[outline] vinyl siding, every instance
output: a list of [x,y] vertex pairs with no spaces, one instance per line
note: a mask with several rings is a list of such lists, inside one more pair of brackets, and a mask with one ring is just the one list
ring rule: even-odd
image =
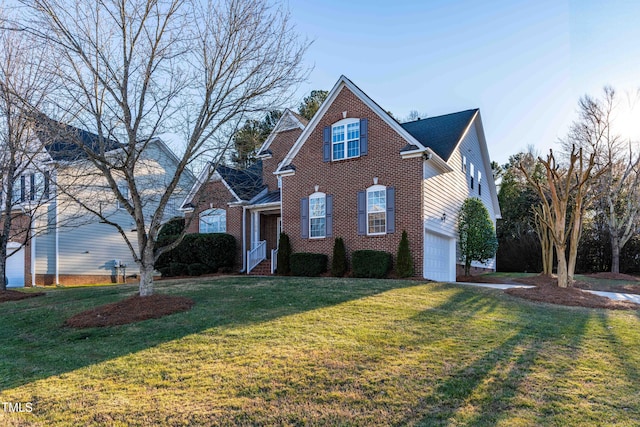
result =
[[[426,229],[445,235],[457,237],[457,221],[459,211],[465,199],[471,197],[480,198],[489,212],[490,217],[495,227],[496,219],[496,214],[494,210],[488,180],[492,178],[492,170],[486,170],[485,163],[482,157],[475,120],[462,141],[452,154],[447,163],[454,169],[450,172],[442,173],[434,168],[428,160],[424,162],[423,199],[424,224]],[[495,269],[495,258],[484,264],[473,262],[472,266]],[[482,173],[482,195],[478,196],[478,185],[477,181],[478,171]],[[474,164],[474,188],[470,189],[470,164]],[[464,155],[467,160],[467,170],[465,174],[462,169]],[[442,215],[446,213],[446,221],[441,221]],[[459,253],[455,258],[459,263]]]
[[[113,260],[118,259],[127,265],[127,274],[134,274],[139,271],[132,254],[123,237],[114,226],[101,223],[96,216],[83,210],[79,205],[63,194],[58,194],[58,223],[59,275],[108,275],[115,273]],[[137,240],[134,221],[125,209],[117,209],[116,198],[102,176],[88,167],[82,179],[72,178],[74,170],[61,170],[57,179],[63,187],[73,181],[71,190],[78,199],[91,201],[91,207],[102,212],[108,218],[122,227],[133,247],[137,251]],[[144,189],[141,194],[145,206],[144,215],[147,224],[157,206],[160,196],[175,173],[176,165],[156,143],[149,147],[144,158],[137,163],[137,186]],[[36,245],[36,274],[55,274],[55,202],[46,207],[48,221],[42,221]],[[178,207],[195,181],[191,176],[183,174],[180,184],[167,205],[162,222],[181,214]]]

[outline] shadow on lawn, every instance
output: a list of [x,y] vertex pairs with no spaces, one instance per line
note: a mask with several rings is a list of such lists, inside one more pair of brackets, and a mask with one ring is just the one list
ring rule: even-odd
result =
[[3,356],[0,360],[0,391],[116,358],[215,327],[234,327],[273,320],[280,317],[334,305],[399,288],[416,286],[421,282],[392,280],[325,279],[315,280],[300,278],[253,278],[233,277],[178,283],[157,282],[156,293],[183,295],[197,302],[190,311],[127,325],[101,328],[73,329],[61,326],[66,319],[79,312],[128,297],[137,291],[137,287],[128,285],[93,288],[67,289],[51,291],[44,297],[2,305],[0,339],[3,343]]
[[[518,315],[511,334],[504,336],[494,347],[475,358],[471,363],[460,365],[450,373],[445,374],[432,393],[419,399],[419,403],[397,425],[415,424],[420,425],[457,425],[461,422],[470,425],[495,425],[501,418],[508,417],[520,385],[525,381],[542,350],[549,345],[561,345],[571,351],[578,351],[591,315],[584,313],[566,313],[564,325],[555,325],[544,319],[544,313],[532,313],[525,308],[514,307],[510,312]],[[460,329],[473,318],[489,315],[505,301],[482,294],[470,296],[466,291],[457,294],[440,306],[421,313],[414,320],[438,324],[438,319],[433,317],[439,310],[462,321],[448,327]],[[474,405],[473,413],[463,419],[452,420],[456,413],[468,405]],[[535,422],[545,423],[552,420],[539,419]],[[555,374],[561,375],[568,370],[568,365],[564,370]],[[445,330],[442,335],[446,337],[452,335]],[[472,335],[467,345],[474,345]],[[457,360],[447,363],[457,364]]]

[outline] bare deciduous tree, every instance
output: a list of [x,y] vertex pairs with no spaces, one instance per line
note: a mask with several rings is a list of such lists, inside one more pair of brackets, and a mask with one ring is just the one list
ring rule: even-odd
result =
[[[577,249],[582,229],[582,219],[585,208],[585,199],[595,163],[595,154],[591,153],[590,157],[585,161],[582,148],[573,147],[570,154],[567,167],[563,168],[558,165],[551,149],[546,159],[538,158],[546,171],[546,180],[538,180],[533,177],[526,167],[521,164],[519,168],[525,175],[529,183],[538,193],[541,199],[541,207],[542,215],[537,216],[540,226],[545,227],[554,244],[558,260],[558,286],[563,287],[572,286],[577,254]],[[567,248],[570,255],[567,260]]]
[[[76,200],[106,223],[116,227],[129,246],[140,269],[140,296],[152,295],[154,263],[160,255],[176,246],[180,240],[163,247],[156,245],[158,232],[163,223],[165,207],[180,189],[181,178],[192,161],[204,158],[216,163],[222,158],[240,121],[247,115],[268,110],[282,103],[292,86],[302,80],[301,58],[308,45],[299,41],[291,26],[288,13],[283,6],[260,0],[197,1],[193,0],[109,0],[94,2],[79,0],[20,0],[29,13],[24,13],[17,26],[49,42],[61,65],[53,71],[59,89],[52,100],[67,115],[56,118],[97,134],[96,143],[88,145],[79,140],[73,141],[88,163],[87,174],[99,172],[104,183],[134,221],[135,237],[97,208]],[[153,139],[166,133],[181,134],[183,142],[179,149],[175,174],[160,185],[161,191],[147,192],[140,171],[152,157]]]
[[[0,290],[6,290],[6,276],[7,258],[16,255],[19,249],[25,245],[33,235],[32,225],[41,213],[39,209],[49,198],[50,189],[48,171],[36,166],[43,155],[41,145],[34,134],[30,112],[30,108],[41,106],[50,86],[50,82],[46,77],[46,49],[34,39],[26,34],[2,29],[0,33],[0,199]],[[19,244],[8,249],[8,242]],[[5,21],[6,17],[2,10],[0,20]]]
[[596,169],[599,173],[599,177],[594,184],[595,192],[598,196],[594,208],[603,213],[609,231],[612,254],[611,272],[618,273],[620,269],[620,251],[638,230],[640,218],[640,154],[637,149],[637,144],[622,136],[616,126],[617,116],[621,106],[614,89],[608,86],[604,88],[602,98],[598,99],[586,95],[579,100],[579,119],[573,123],[569,135],[563,143],[565,147],[576,145],[583,148],[589,153],[595,153]]

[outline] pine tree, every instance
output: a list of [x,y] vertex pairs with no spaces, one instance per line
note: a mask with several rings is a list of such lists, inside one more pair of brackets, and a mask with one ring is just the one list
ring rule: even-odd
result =
[[335,241],[333,250],[332,267],[331,271],[334,277],[343,277],[348,269],[345,246],[342,238],[336,238]]
[[290,258],[292,252],[290,242],[288,235],[282,232],[279,237],[279,246],[277,258],[277,274],[281,276],[285,276],[289,275],[291,271],[290,264]]
[[414,269],[413,262],[410,251],[407,232],[403,231],[397,254],[397,273],[399,277],[410,277],[414,275]]

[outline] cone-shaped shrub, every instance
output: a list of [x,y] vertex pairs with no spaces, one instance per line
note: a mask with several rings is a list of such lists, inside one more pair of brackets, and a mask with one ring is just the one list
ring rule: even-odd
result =
[[403,231],[397,254],[396,270],[399,277],[410,277],[414,275],[414,271],[413,260],[410,252],[407,232]]
[[290,241],[286,233],[282,232],[279,237],[279,245],[277,259],[277,275],[284,276],[290,275],[291,271],[291,266],[290,262],[291,254],[291,248]]
[[346,251],[343,239],[339,237],[335,239],[333,251],[332,264],[331,272],[334,277],[343,277],[348,269],[346,255]]

